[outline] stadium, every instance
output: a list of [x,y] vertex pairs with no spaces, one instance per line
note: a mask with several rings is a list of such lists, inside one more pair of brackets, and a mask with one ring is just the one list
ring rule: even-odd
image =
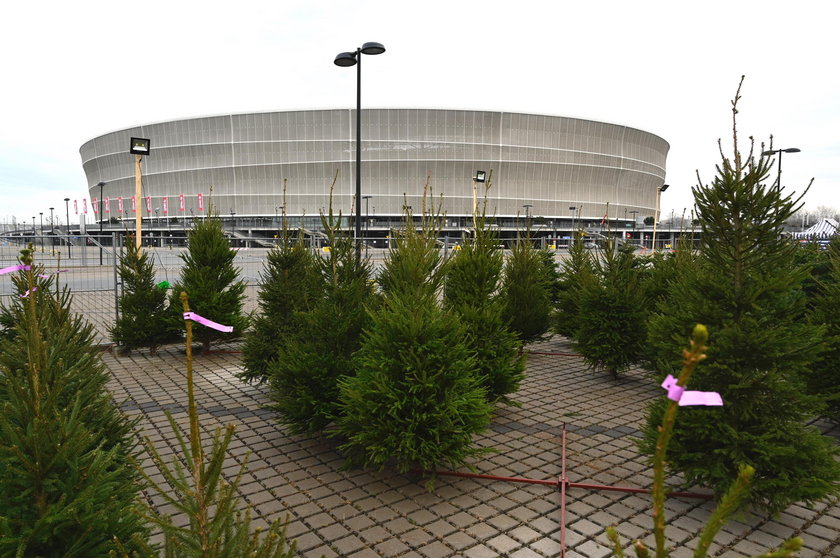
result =
[[[640,239],[636,223],[655,214],[664,181],[668,142],[653,134],[626,126],[568,117],[489,111],[429,109],[363,109],[361,125],[361,164],[362,222],[365,236],[382,239],[399,224],[406,209],[415,215],[420,214],[425,183],[445,212],[443,235],[458,237],[471,228],[474,207],[482,205],[486,184],[476,180],[483,171],[493,184],[487,191],[487,211],[505,237],[528,223],[536,237],[562,239],[578,228],[618,231]],[[328,109],[218,115],[141,125],[95,137],[79,149],[95,214],[87,217],[120,231],[140,210],[152,239],[166,229],[177,236],[187,231],[189,220],[207,215],[211,207],[221,216],[231,236],[241,239],[271,237],[285,217],[288,225],[318,234],[320,213],[329,208],[331,188],[333,209],[348,217],[353,213],[355,185],[355,109]],[[131,137],[149,138],[151,151],[142,160],[143,200],[131,200],[135,195],[135,158],[129,151]]]

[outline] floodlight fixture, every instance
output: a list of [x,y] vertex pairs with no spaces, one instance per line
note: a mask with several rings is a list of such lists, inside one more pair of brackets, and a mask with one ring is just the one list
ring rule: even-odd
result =
[[150,139],[143,138],[131,137],[130,142],[130,153],[137,155],[148,155],[150,151]]
[[486,172],[484,171],[478,170],[480,171],[476,171],[476,176],[475,174],[474,180],[479,183],[485,183],[486,181]]

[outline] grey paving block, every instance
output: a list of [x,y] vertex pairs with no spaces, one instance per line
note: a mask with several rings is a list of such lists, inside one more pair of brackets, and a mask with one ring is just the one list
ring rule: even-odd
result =
[[[255,523],[262,525],[290,514],[289,535],[298,540],[301,556],[397,556],[401,558],[439,556],[558,556],[560,545],[560,493],[555,487],[479,479],[439,477],[432,493],[425,491],[423,479],[388,471],[342,470],[344,462],[334,442],[318,436],[292,435],[266,407],[270,403],[266,386],[248,386],[235,379],[242,363],[235,344],[228,352],[195,357],[195,388],[205,446],[216,428],[235,422],[236,428],[224,472],[231,480],[247,454],[250,466],[240,485],[240,494],[254,507]],[[529,354],[527,377],[515,398],[523,407],[500,406],[490,429],[474,438],[478,446],[498,449],[472,462],[480,473],[552,480],[560,476],[562,426],[566,424],[567,474],[571,481],[648,488],[652,482],[649,464],[638,455],[632,437],[638,436],[646,403],[662,393],[642,370],[631,370],[615,381],[583,366],[578,358]],[[141,351],[125,357],[102,354],[112,378],[108,386],[127,414],[139,418],[138,433],[146,435],[168,460],[180,451],[164,412],[172,412],[179,429],[186,433],[185,356],[181,347],[171,346],[152,356]],[[837,556],[840,530],[840,506],[834,501],[812,505],[795,504],[773,519],[748,515],[723,527],[714,546],[716,556],[744,556],[793,534],[801,534],[807,543],[802,556]],[[568,556],[608,556],[604,530],[613,523],[627,545],[635,538],[651,538],[650,496],[569,488],[566,500]],[[668,499],[669,537],[675,557],[692,550],[697,531],[706,521],[713,506],[708,502]],[[546,352],[569,350],[567,339],[555,338],[538,344]],[[161,478],[148,458],[143,463],[153,478]],[[826,423],[818,427],[838,432],[840,428]]]

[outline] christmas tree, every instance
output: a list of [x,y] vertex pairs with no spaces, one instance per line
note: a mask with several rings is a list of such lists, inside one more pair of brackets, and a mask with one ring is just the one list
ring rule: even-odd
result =
[[240,273],[234,262],[236,252],[230,247],[223,231],[221,221],[216,214],[196,222],[189,234],[189,251],[180,256],[184,263],[179,280],[174,287],[170,300],[170,324],[176,328],[182,319],[177,293],[184,291],[188,293],[195,313],[209,320],[233,327],[233,332],[223,332],[198,324],[195,337],[203,346],[203,352],[208,352],[212,342],[222,340],[228,341],[240,337],[249,325],[249,317],[243,313],[245,282],[239,279]]
[[[468,332],[467,340],[475,357],[480,377],[491,402],[499,400],[509,402],[508,395],[516,392],[524,376],[524,356],[517,351],[518,343],[516,336],[508,327],[504,318],[504,302],[500,295],[501,277],[504,261],[497,232],[488,226],[486,215],[486,195],[482,214],[475,216],[474,236],[464,239],[461,249],[449,263],[444,291],[446,305],[458,315]],[[491,186],[488,180],[487,190]]]
[[826,328],[827,349],[813,365],[807,379],[809,390],[812,394],[824,400],[827,404],[825,415],[835,421],[840,421],[840,314],[838,310],[840,306],[840,237],[835,237],[830,244],[829,253],[830,268],[828,272],[823,273],[812,303],[813,309],[809,316],[810,322]]
[[293,432],[315,432],[321,430],[335,418],[338,412],[338,385],[342,378],[354,375],[352,356],[360,348],[362,331],[369,323],[369,312],[374,304],[374,290],[370,279],[371,267],[368,261],[357,254],[355,239],[342,229],[342,216],[333,214],[331,204],[329,213],[321,218],[329,249],[326,256],[316,259],[315,264],[321,296],[309,304],[309,308],[294,313],[294,327],[287,331],[278,346],[278,356],[269,366],[271,393],[282,422],[288,424]]
[[574,339],[579,327],[578,321],[581,315],[579,306],[582,286],[593,279],[594,269],[592,259],[582,240],[582,231],[577,231],[569,247],[570,257],[565,259],[559,275],[556,307],[557,311],[554,322],[554,330],[561,335]]
[[176,340],[180,337],[167,318],[166,290],[156,285],[154,265],[147,252],[136,246],[133,235],[128,235],[126,243],[126,254],[120,261],[118,273],[123,286],[122,293],[118,299],[119,319],[108,329],[112,339],[125,353],[137,348],[148,347],[153,355],[159,345]]
[[29,267],[14,278],[17,294],[3,310],[4,322],[15,325],[5,330],[0,346],[0,555],[26,557],[56,556],[78,558],[107,555],[114,547],[114,537],[132,541],[130,548],[135,549],[149,536],[139,505],[141,482],[129,462],[138,454],[131,423],[122,415],[105,388],[107,374],[93,347],[93,328],[70,311],[71,297],[67,288],[60,289],[54,276],[45,276],[43,268],[34,266],[31,248],[22,252],[21,265]]
[[626,246],[617,248],[613,240],[607,242],[601,256],[593,259],[594,272],[581,282],[579,289],[578,314],[576,318],[577,330],[574,336],[576,349],[590,366],[606,370],[614,377],[640,360],[646,340],[645,311],[647,300],[641,287],[637,270],[634,266],[632,247]]
[[504,269],[502,288],[502,297],[504,301],[504,316],[513,332],[517,334],[522,345],[541,339],[548,331],[551,324],[551,299],[553,287],[544,259],[532,243],[529,232],[522,236],[518,236],[512,248]]
[[383,303],[373,312],[371,325],[364,335],[361,348],[355,356],[357,375],[343,378],[340,385],[340,413],[336,435],[344,439],[340,447],[350,464],[380,469],[390,462],[403,472],[415,467],[430,469],[443,462],[457,467],[482,450],[473,446],[472,435],[488,426],[491,412],[466,336],[466,331],[456,314],[443,308],[440,299],[444,266],[436,243],[439,217],[426,214],[424,206],[420,230],[415,229],[408,209],[405,230],[392,237],[390,251],[380,279],[383,290]]
[[284,227],[281,243],[269,251],[260,283],[258,315],[254,318],[252,330],[247,333],[242,349],[243,355],[243,370],[238,377],[244,381],[266,382],[269,377],[268,367],[277,357],[279,349],[287,335],[293,334],[299,327],[295,322],[296,312],[307,312],[321,296],[323,286],[318,271],[315,257],[305,245],[302,232],[294,239]]
[[[660,375],[674,373],[679,363],[673,360],[680,339],[689,334],[686,324],[698,321],[707,325],[712,343],[706,364],[695,372],[692,383],[699,389],[719,392],[726,404],[720,411],[701,408],[686,409],[675,428],[670,448],[670,469],[682,474],[687,484],[709,485],[722,495],[742,464],[756,469],[749,496],[750,503],[775,513],[793,502],[818,500],[838,492],[840,476],[836,444],[805,423],[819,410],[820,400],[805,393],[803,380],[823,349],[824,328],[802,321],[806,300],[801,290],[805,270],[794,265],[794,246],[782,233],[784,224],[800,203],[767,179],[773,160],[763,157],[743,156],[739,149],[735,118],[740,88],[733,104],[733,158],[724,157],[711,184],[693,188],[702,234],[697,271],[679,276],[672,285],[673,294],[650,321],[649,339],[656,352]],[[650,407],[641,449],[652,456],[665,404],[660,400]]]
[[[296,555],[296,543],[287,544],[285,521],[278,519],[271,523],[265,534],[251,527],[251,510],[243,505],[238,495],[239,481],[248,468],[244,462],[233,480],[224,479],[223,472],[234,429],[232,425],[216,430],[209,453],[204,447],[201,437],[193,384],[192,349],[192,321],[185,321],[187,345],[187,384],[189,435],[185,437],[175,419],[167,412],[168,421],[178,440],[180,452],[168,463],[150,440],[146,438],[146,446],[164,482],[157,480],[144,469],[143,475],[156,492],[170,506],[188,518],[188,525],[178,527],[170,516],[160,515],[153,509],[149,509],[149,517],[164,535],[163,558],[224,558],[231,557],[290,558]],[[138,541],[140,550],[133,551],[119,538],[119,552],[111,555],[126,558],[157,558],[162,555],[155,549]],[[179,294],[184,313],[191,311],[186,293]]]

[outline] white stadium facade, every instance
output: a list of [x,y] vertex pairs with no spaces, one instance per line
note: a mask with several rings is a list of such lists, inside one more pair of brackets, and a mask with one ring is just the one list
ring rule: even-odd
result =
[[[476,190],[480,204],[484,188],[474,180],[480,170],[492,177],[487,209],[505,237],[529,222],[534,235],[560,239],[578,227],[627,232],[636,231],[635,222],[654,215],[663,183],[669,143],[654,134],[626,126],[568,117],[489,111],[430,109],[364,109],[361,114],[361,167],[362,221],[366,236],[383,238],[392,227],[398,227],[406,205],[417,216],[427,181],[436,199],[442,199],[445,216],[444,235],[459,236],[470,229]],[[206,215],[212,206],[236,238],[265,237],[276,231],[284,213],[289,225],[315,231],[319,228],[318,214],[328,208],[333,181],[333,208],[347,216],[353,212],[355,187],[355,109],[324,109],[219,115],[148,124],[108,133],[85,142],[80,151],[92,204],[102,208],[106,228],[123,229],[142,210],[144,225],[154,239],[154,230],[185,230],[190,220]],[[143,200],[131,202],[135,194],[135,156],[128,152],[131,137],[149,138],[151,150],[142,159]]]

